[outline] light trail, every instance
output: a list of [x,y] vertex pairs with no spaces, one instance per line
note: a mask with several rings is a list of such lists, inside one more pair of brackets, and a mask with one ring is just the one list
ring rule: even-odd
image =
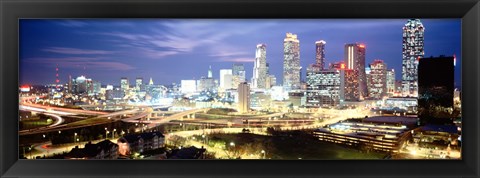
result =
[[46,113],[44,114],[55,118],[56,118],[57,122],[56,122],[53,124],[46,127],[54,127],[59,125],[63,123],[64,121],[65,120],[61,117],[57,115]]

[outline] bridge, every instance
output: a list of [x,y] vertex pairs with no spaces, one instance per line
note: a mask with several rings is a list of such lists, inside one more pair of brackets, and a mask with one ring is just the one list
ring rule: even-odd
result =
[[21,106],[25,106],[42,109],[49,111],[56,111],[65,112],[73,114],[88,115],[101,115],[108,114],[108,112],[93,111],[87,110],[71,109],[67,108],[63,108],[59,107],[42,105],[37,104],[25,103],[25,102],[20,105]]
[[194,118],[195,113],[200,112],[206,112],[211,108],[205,108],[203,109],[197,109],[185,111],[168,116],[161,119],[155,120],[123,120],[121,121],[132,123],[142,123],[147,124],[144,129],[149,129],[157,127],[159,125],[163,124],[168,123],[175,120],[183,120],[186,115],[189,118]]

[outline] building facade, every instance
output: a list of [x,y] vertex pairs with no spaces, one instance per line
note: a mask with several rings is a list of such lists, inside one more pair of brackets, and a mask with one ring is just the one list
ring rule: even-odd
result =
[[232,88],[232,78],[233,74],[232,69],[220,69],[220,84],[219,89],[223,91]]
[[287,32],[285,40],[284,41],[284,59],[283,68],[284,66],[283,75],[283,85],[286,90],[291,90],[300,89],[301,85],[301,77],[300,54],[300,44],[296,34],[288,33]]
[[186,94],[192,93],[196,92],[197,87],[196,86],[196,81],[194,80],[181,80],[181,93]]
[[125,92],[125,91],[129,89],[129,83],[128,78],[124,77],[123,76],[120,80],[120,82],[121,90]]
[[311,66],[307,69],[307,79],[306,102],[306,107],[316,107],[331,106],[335,106],[339,103],[340,99],[340,93],[341,77],[340,70],[335,69],[325,70],[319,70],[317,67]]
[[246,82],[242,82],[244,83],[240,83],[237,90],[238,92],[238,99],[237,108],[238,112],[242,113],[246,113],[249,112],[250,108],[250,87],[248,83]]
[[144,90],[143,82],[143,78],[139,77],[137,77],[135,81],[135,90],[137,91],[141,91],[142,89]]
[[390,69],[388,70],[387,71],[386,84],[387,94],[390,96],[394,95],[395,91],[395,73],[394,69]]
[[369,93],[369,97],[375,99],[380,99],[386,96],[387,88],[387,65],[381,60],[374,60],[370,65],[371,72],[370,73],[370,80]]
[[344,57],[345,61],[346,69],[355,70],[357,71],[358,75],[358,92],[361,100],[366,97],[368,96],[367,81],[365,67],[365,60],[366,48],[364,44],[360,44],[356,43],[357,44],[346,44],[345,47]]
[[410,19],[403,28],[403,42],[402,55],[403,59],[402,62],[402,95],[406,97],[418,97],[418,60],[424,56],[424,27],[419,19]]
[[359,84],[358,79],[359,81],[359,75],[357,70],[349,69],[343,69],[341,75],[341,80],[340,93],[341,101],[360,101],[360,97]]
[[235,63],[237,64],[233,64],[232,71],[232,86],[233,88],[237,88],[239,84],[246,81],[246,75],[244,67],[244,65],[242,64]]
[[252,82],[252,87],[255,88],[266,88],[266,81],[268,76],[267,73],[266,52],[266,45],[264,44],[258,44],[256,47],[255,61],[254,64]]
[[316,60],[316,64],[320,65],[320,68],[323,69],[325,68],[325,46],[326,42],[324,40],[320,40],[315,42],[316,48],[316,57],[315,55]]

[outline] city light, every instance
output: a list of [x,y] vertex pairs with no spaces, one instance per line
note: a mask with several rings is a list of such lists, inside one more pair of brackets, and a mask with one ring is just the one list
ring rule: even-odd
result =
[[[328,159],[350,159],[349,155],[369,159],[461,159],[462,140],[461,89],[455,75],[457,56],[443,56],[436,43],[424,38],[424,27],[420,19],[393,20],[397,24],[402,34],[386,33],[375,33],[375,39],[368,36],[351,38],[335,24],[320,20],[311,27],[329,26],[319,36],[303,26],[282,22],[291,26],[292,33],[280,28],[272,29],[270,38],[257,38],[269,30],[260,31],[254,30],[247,35],[236,33],[229,34],[227,40],[221,35],[204,36],[206,42],[195,41],[193,29],[177,29],[174,22],[168,25],[179,33],[164,33],[161,28],[155,36],[142,31],[125,33],[130,35],[119,35],[99,46],[77,33],[87,42],[77,43],[76,39],[66,40],[72,49],[46,46],[29,52],[27,56],[38,57],[36,51],[43,51],[44,58],[53,58],[50,53],[59,53],[73,60],[79,57],[69,53],[88,54],[88,58],[74,63],[52,63],[47,59],[34,70],[28,65],[23,65],[18,93],[19,99],[19,139],[29,145],[19,147],[20,152],[30,149],[28,157],[21,153],[21,158],[110,159],[265,159],[312,159],[311,155]],[[164,51],[132,51],[138,48],[116,49],[125,44],[134,44],[140,49],[149,44],[155,44]],[[222,34],[232,30],[228,24],[216,29],[208,24],[202,27],[211,34],[223,29]],[[376,31],[367,26],[359,28],[354,24],[346,24],[369,34]],[[445,46],[450,54],[458,52],[451,45]],[[124,54],[135,54],[134,60],[125,60]],[[438,117],[456,118],[446,124]],[[425,57],[424,45],[428,45],[428,54],[439,57]],[[138,24],[138,28],[148,32],[151,27]],[[443,44],[449,44],[452,39],[441,39]],[[181,38],[177,34],[192,34]],[[116,27],[119,32],[124,31],[123,27]],[[105,31],[93,34],[104,35]],[[122,44],[111,44],[118,40]],[[96,31],[105,28],[91,28]],[[46,44],[48,40],[40,36]]]

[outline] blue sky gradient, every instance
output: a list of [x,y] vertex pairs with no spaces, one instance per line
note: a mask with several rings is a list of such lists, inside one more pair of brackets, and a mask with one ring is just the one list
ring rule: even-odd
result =
[[[20,84],[45,84],[54,83],[56,64],[60,69],[59,73],[61,83],[66,83],[69,75],[73,77],[83,75],[106,84],[119,85],[120,77],[128,77],[133,84],[135,77],[143,77],[146,83],[151,76],[156,84],[165,84],[178,83],[183,79],[197,79],[207,75],[208,65],[212,66],[214,78],[219,78],[219,69],[230,68],[235,63],[245,64],[247,79],[251,79],[256,44],[261,43],[267,44],[267,61],[270,65],[270,73],[277,77],[277,83],[282,83],[283,59],[283,40],[287,32],[296,33],[300,41],[302,73],[304,80],[306,67],[315,61],[315,41],[326,40],[326,65],[343,60],[344,44],[358,42],[366,44],[366,65],[376,59],[384,60],[389,68],[395,69],[397,81],[401,79],[402,48],[402,28],[408,19],[284,19],[253,19],[249,20],[235,19],[59,19],[21,19],[20,24]],[[425,29],[425,56],[456,55],[457,63],[455,70],[455,86],[460,86],[461,42],[461,19],[421,19]]]

